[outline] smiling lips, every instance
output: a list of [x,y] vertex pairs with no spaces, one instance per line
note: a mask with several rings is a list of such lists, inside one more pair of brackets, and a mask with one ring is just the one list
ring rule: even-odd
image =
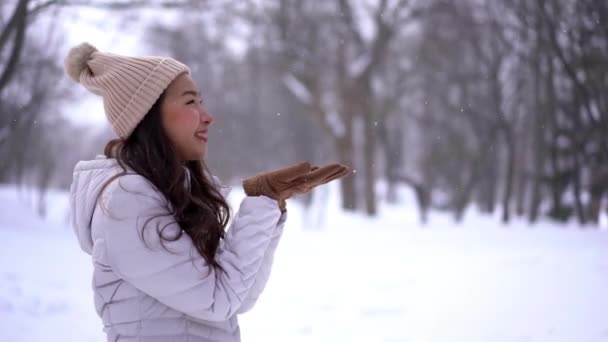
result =
[[205,130],[203,131],[199,131],[195,133],[195,137],[201,141],[206,142],[204,143],[208,142],[208,137],[207,139],[206,133],[209,131]]

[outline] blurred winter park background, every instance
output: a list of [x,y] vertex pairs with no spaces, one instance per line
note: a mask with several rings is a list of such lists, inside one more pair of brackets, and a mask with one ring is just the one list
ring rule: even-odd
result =
[[353,166],[352,176],[289,202],[289,218],[270,282],[256,308],[240,318],[244,341],[590,341],[608,341],[608,123],[608,0],[322,0],[158,1],[122,0],[2,0],[0,12],[0,341],[104,341],[101,323],[93,309],[90,258],[79,250],[70,225],[67,193],[76,161],[98,155],[112,135],[105,121],[101,100],[67,79],[61,67],[68,48],[85,40],[105,51],[126,54],[170,55],[189,65],[217,122],[210,132],[209,166],[215,174],[234,188],[229,198],[234,208],[244,196],[238,185],[243,177],[307,159],[317,165],[337,161]]

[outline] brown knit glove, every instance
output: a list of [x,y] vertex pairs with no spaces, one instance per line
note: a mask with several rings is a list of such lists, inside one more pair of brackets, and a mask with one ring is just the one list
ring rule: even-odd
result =
[[243,181],[243,187],[247,196],[259,196],[263,195],[277,200],[281,211],[285,211],[286,204],[285,200],[296,194],[305,193],[311,190],[315,187],[344,176],[349,173],[349,168],[340,164],[333,164],[322,167],[312,166],[307,162],[303,162],[288,167],[264,173],[258,174]]

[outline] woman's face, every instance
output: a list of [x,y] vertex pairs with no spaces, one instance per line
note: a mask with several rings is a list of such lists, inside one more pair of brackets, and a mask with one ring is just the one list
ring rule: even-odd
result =
[[162,122],[166,132],[176,149],[180,159],[185,160],[198,160],[205,159],[207,155],[208,133],[208,129],[215,120],[206,110],[202,104],[201,95],[197,87],[189,74],[181,74],[166,88],[164,100],[161,104],[161,110]]

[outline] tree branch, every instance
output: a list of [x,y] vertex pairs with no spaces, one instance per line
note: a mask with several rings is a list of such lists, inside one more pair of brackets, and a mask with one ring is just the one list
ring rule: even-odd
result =
[[138,0],[126,1],[114,0],[106,1],[98,0],[100,1],[80,0],[56,0],[57,4],[63,6],[77,6],[101,8],[116,10],[127,10],[142,7],[172,8],[195,7],[200,6],[202,1],[190,0],[161,0],[152,2],[148,0]]
[[[27,8],[29,0],[21,0],[18,5],[13,16],[15,20],[11,19],[13,27],[11,31],[14,30],[13,47],[8,61],[4,68],[0,77],[0,93],[8,83],[16,70],[16,67],[20,57],[24,45],[26,26],[27,28],[27,17],[28,13]],[[5,37],[1,37],[7,40],[10,35],[10,33]]]
[[356,27],[356,23],[354,19],[352,8],[350,4],[349,0],[339,0],[339,6],[343,23],[346,28],[350,33],[351,37],[352,37],[360,50],[364,47],[364,42],[361,34]]

